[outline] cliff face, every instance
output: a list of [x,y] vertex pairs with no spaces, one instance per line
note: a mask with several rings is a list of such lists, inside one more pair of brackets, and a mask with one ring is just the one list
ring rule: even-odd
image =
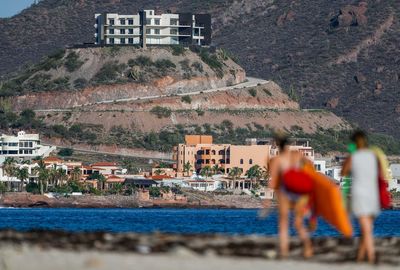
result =
[[301,97],[300,102],[304,108],[326,108],[367,129],[399,136],[400,132],[397,127],[400,122],[400,101],[398,93],[400,75],[398,71],[399,59],[400,6],[397,0],[336,0],[307,0],[303,1],[283,0],[214,0],[210,1],[168,0],[159,1],[151,0],[132,1],[128,0],[105,1],[95,0],[66,1],[44,0],[37,5],[10,19],[0,19],[0,31],[3,35],[0,44],[0,74],[4,75],[19,68],[28,63],[34,63],[50,52],[66,45],[93,41],[93,13],[107,11],[127,13],[143,8],[156,8],[162,11],[169,10],[183,12],[208,12],[212,14],[213,22],[214,44],[229,49],[237,56],[241,64],[250,75],[275,81],[289,92],[292,88]]

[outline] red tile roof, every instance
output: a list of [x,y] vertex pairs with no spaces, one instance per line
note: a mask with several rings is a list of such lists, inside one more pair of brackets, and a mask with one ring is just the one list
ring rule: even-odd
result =
[[46,163],[47,161],[47,163],[52,162],[63,162],[63,160],[57,157],[53,156],[50,156],[45,158],[42,160]]
[[158,180],[169,179],[173,178],[173,177],[166,175],[155,175],[148,177],[153,180]]

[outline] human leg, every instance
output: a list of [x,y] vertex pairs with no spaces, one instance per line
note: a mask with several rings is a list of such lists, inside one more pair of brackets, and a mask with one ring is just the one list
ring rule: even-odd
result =
[[303,254],[305,258],[309,258],[313,256],[313,251],[311,239],[310,239],[308,230],[307,229],[304,224],[304,218],[306,213],[307,201],[308,200],[299,200],[295,205],[295,218],[294,223],[296,230],[298,233],[299,237],[303,243],[304,247],[304,252]]
[[363,248],[364,250],[361,249],[362,246],[360,246],[360,255],[363,255],[362,253],[365,253],[364,254],[364,258],[366,253],[368,260],[369,263],[375,263],[375,251],[373,233],[373,217],[369,216],[360,216],[359,219],[360,226],[363,240]]
[[281,258],[286,258],[289,254],[289,220],[290,202],[286,196],[284,194],[280,193],[278,198],[279,208],[279,238],[280,254]]

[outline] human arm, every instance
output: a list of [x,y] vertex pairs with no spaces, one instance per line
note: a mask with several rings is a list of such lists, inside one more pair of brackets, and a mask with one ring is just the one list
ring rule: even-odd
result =
[[342,177],[350,175],[351,169],[351,157],[348,157],[343,164],[341,174]]

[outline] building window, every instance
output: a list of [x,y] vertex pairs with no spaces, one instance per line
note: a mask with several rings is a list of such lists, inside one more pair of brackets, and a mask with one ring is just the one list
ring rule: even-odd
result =
[[212,155],[216,155],[216,151],[214,150],[212,150],[211,153]]
[[114,19],[109,19],[109,25],[114,25],[115,23]]
[[125,44],[125,38],[121,38],[120,40],[120,44]]
[[133,25],[134,24],[134,20],[133,19],[129,19],[128,22],[129,25]]
[[249,159],[249,164],[252,165],[253,164],[253,160],[251,159]]
[[180,20],[176,19],[170,19],[170,25],[178,25],[178,21]]
[[178,29],[172,28],[170,30],[170,34],[173,35],[178,35]]
[[125,34],[125,29],[120,29],[120,34]]
[[151,29],[146,29],[146,34],[151,34]]
[[154,33],[157,35],[161,34],[160,33],[160,29],[154,29]]
[[243,159],[240,159],[240,164],[243,164],[244,163]]
[[114,34],[114,29],[109,29],[109,34]]
[[155,19],[154,21],[155,25],[160,25],[160,19]]
[[230,164],[230,159],[226,159],[226,164]]
[[130,35],[134,34],[134,29],[129,29],[128,31]]
[[120,23],[121,25],[125,25],[126,24],[126,20],[124,19],[120,19]]
[[153,11],[149,11],[149,15],[153,15]]
[[153,20],[149,19],[146,19],[146,25],[151,25],[151,21]]
[[109,41],[110,44],[114,44],[114,38],[110,38]]
[[200,29],[196,28],[195,27],[193,35],[196,36],[200,36]]
[[210,164],[210,160],[208,159],[206,159],[206,164]]

